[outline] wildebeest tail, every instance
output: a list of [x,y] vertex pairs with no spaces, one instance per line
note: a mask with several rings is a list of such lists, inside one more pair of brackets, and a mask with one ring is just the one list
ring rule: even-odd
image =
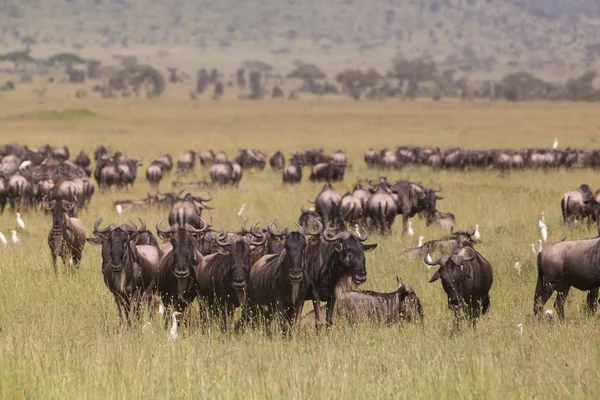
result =
[[563,218],[563,222],[566,223],[567,219],[568,208],[569,202],[569,196],[566,196],[566,199],[564,196],[561,200],[561,209]]

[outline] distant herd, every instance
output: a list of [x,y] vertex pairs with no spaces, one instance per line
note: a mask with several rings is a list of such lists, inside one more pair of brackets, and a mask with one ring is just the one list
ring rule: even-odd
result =
[[[389,235],[396,216],[402,214],[402,234],[413,234],[409,219],[417,215],[452,231],[449,237],[421,244],[401,254],[410,258],[421,257],[426,265],[438,267],[429,282],[440,280],[457,321],[465,319],[474,323],[489,310],[493,276],[491,263],[475,249],[479,230],[454,231],[455,215],[437,210],[440,189],[427,188],[415,182],[362,179],[342,196],[333,189],[332,182],[342,181],[348,162],[342,150],[329,157],[321,148],[293,154],[287,167],[283,153],[278,151],[269,158],[257,150],[243,149],[230,161],[225,153],[185,151],[175,163],[168,153],[150,162],[145,175],[155,193],[142,200],[115,201],[114,206],[119,214],[150,207],[164,208],[169,213],[155,225],[159,241],[143,221],[103,226],[103,217],[95,221],[92,237],[86,237],[85,225],[77,217],[79,210],[89,206],[95,191],[93,177],[100,192],[133,186],[141,162],[117,151],[112,154],[102,145],[94,153],[95,166],[82,150],[71,163],[68,147],[54,148],[47,145],[37,149],[11,144],[0,147],[0,204],[2,212],[8,203],[14,212],[31,210],[38,206],[51,216],[48,243],[56,275],[58,258],[71,272],[81,263],[86,243],[101,247],[103,280],[115,299],[120,317],[129,324],[138,319],[145,306],[150,310],[166,307],[184,315],[195,299],[200,302],[202,320],[218,320],[222,329],[227,330],[236,308],[241,308],[241,318],[234,324],[237,331],[261,325],[270,332],[271,321],[276,319],[286,335],[301,323],[304,302],[312,301],[315,324],[319,328],[324,317],[326,326],[332,326],[335,314],[352,322],[367,321],[388,325],[404,321],[420,321],[425,317],[420,300],[410,285],[397,278],[398,290],[388,293],[351,289],[367,281],[366,253],[375,250],[378,244],[365,244],[370,230]],[[210,182],[173,182],[189,189],[219,185],[238,186],[245,169],[264,169],[268,162],[274,171],[281,171],[284,184],[301,182],[303,165],[313,166],[309,179],[325,183],[314,200],[315,210],[302,208],[296,227],[280,228],[274,219],[265,226],[243,224],[238,232],[214,228],[201,217],[213,195],[201,196],[183,191],[162,193],[157,189],[163,177],[175,168],[179,177],[193,170],[197,161],[209,170]],[[599,151],[528,149],[518,152],[502,150],[482,151],[399,147],[396,151],[366,152],[365,157],[368,167],[399,167],[426,165],[436,168],[560,168],[600,166]],[[600,283],[600,238],[558,242],[538,252],[538,275],[533,308],[538,317],[553,291],[558,293],[555,305],[559,318],[564,319],[564,303],[571,287],[588,291],[588,307],[593,313],[597,308]],[[584,220],[600,222],[600,190],[594,194],[586,184],[564,195],[560,205],[565,225]],[[442,253],[433,261],[432,252]]]

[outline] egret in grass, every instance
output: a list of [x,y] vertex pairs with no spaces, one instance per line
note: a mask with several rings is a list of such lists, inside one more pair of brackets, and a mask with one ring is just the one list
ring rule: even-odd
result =
[[170,332],[168,336],[168,340],[173,341],[177,339],[178,335],[178,324],[177,317],[181,315],[182,313],[176,311],[172,313],[172,326]]

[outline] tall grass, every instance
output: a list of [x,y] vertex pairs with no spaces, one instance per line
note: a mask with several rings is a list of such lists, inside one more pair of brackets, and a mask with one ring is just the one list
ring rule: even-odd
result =
[[[192,103],[160,100],[144,102],[84,100],[76,103],[70,100],[34,105],[18,100],[0,105],[3,143],[69,145],[73,154],[82,148],[90,153],[100,143],[146,161],[167,151],[176,156],[186,149],[223,149],[232,157],[238,148],[250,146],[268,151],[324,146],[327,150],[346,149],[352,165],[344,182],[333,185],[341,194],[350,189],[356,177],[376,178],[380,174],[443,187],[438,209],[455,213],[459,229],[479,224],[483,241],[477,249],[489,259],[494,269],[490,312],[476,328],[455,332],[441,284],[427,284],[434,270],[428,270],[421,260],[409,261],[401,256],[401,251],[416,244],[416,238],[401,237],[399,219],[391,236],[371,235],[368,242],[380,244],[367,258],[368,280],[363,287],[383,291],[394,290],[396,274],[413,286],[424,304],[424,326],[378,327],[366,325],[354,328],[339,322],[330,333],[315,333],[308,322],[292,340],[250,331],[240,336],[191,324],[174,343],[166,340],[167,333],[158,318],[149,315],[153,329],[121,328],[115,305],[102,280],[100,248],[87,245],[80,270],[73,276],[53,275],[46,239],[51,217],[35,212],[24,215],[28,229],[20,234],[21,245],[0,248],[0,397],[5,398],[354,398],[589,398],[600,389],[599,372],[598,317],[588,317],[584,310],[585,294],[572,290],[566,305],[566,323],[536,323],[531,315],[537,267],[529,245],[539,238],[537,221],[544,210],[551,241],[597,235],[582,225],[569,232],[561,225],[559,203],[562,194],[584,182],[597,187],[596,171],[528,171],[511,173],[434,171],[423,169],[378,172],[365,169],[362,154],[368,147],[392,147],[399,144],[460,145],[471,148],[549,146],[557,136],[561,146],[596,147],[600,115],[588,104],[537,104],[517,106],[502,104],[427,104],[325,102],[303,103]],[[279,173],[246,171],[239,189],[214,189],[213,209],[204,215],[215,225],[237,230],[244,219],[235,215],[242,203],[246,203],[244,217],[264,223],[273,218],[288,226],[298,219],[300,206],[319,191],[320,185],[305,182],[295,187],[283,187]],[[90,236],[93,222],[102,215],[107,223],[125,221],[126,217],[140,216],[152,227],[166,213],[150,210],[119,217],[111,206],[114,199],[145,197],[148,191],[142,167],[134,189],[95,195],[89,210],[80,213]],[[11,119],[12,114],[83,108],[107,118],[43,120],[34,117]],[[414,219],[415,234],[431,239],[448,233]],[[17,225],[9,210],[0,218],[0,230],[6,234]],[[190,180],[208,176],[206,170],[197,168]],[[520,277],[513,267],[516,260],[524,266]],[[524,337],[517,336],[517,323],[524,323]],[[171,176],[160,185],[163,191],[170,189]]]

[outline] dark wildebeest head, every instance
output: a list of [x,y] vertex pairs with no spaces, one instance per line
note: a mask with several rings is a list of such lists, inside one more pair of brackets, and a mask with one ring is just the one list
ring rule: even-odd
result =
[[47,196],[44,196],[43,201],[43,207],[48,211],[52,211],[52,231],[56,233],[62,232],[65,226],[67,218],[69,218],[69,212],[75,207],[77,200],[75,196],[71,196],[72,201],[67,200],[63,199],[57,202],[56,199],[47,202]]
[[472,278],[467,270],[466,272],[463,264],[476,259],[477,254],[471,246],[466,245],[457,248],[453,251],[450,257],[441,257],[435,261],[429,262],[426,255],[424,258],[426,264],[432,266],[439,266],[438,270],[433,275],[429,282],[432,283],[441,278],[443,288],[448,297],[448,304],[450,308],[457,309],[466,305],[464,295],[466,287],[466,281]]
[[322,238],[327,242],[335,244],[335,249],[337,260],[347,274],[351,276],[354,283],[359,284],[364,283],[367,278],[366,263],[364,253],[374,250],[378,244],[363,245],[363,243],[369,237],[364,229],[360,228],[364,235],[359,235],[353,232],[341,232],[333,236],[329,236],[326,232]]
[[432,189],[427,189],[426,206],[426,211],[427,221],[426,225],[428,226],[435,221],[436,217],[436,201],[444,199],[436,195],[441,189],[436,190]]
[[189,224],[181,226],[177,224],[172,225],[169,230],[161,230],[160,225],[165,218],[158,222],[156,227],[159,237],[164,240],[169,240],[172,246],[172,263],[167,267],[171,268],[174,276],[179,279],[183,279],[189,277],[192,272],[192,268],[197,265],[199,261],[196,246],[198,235],[202,235],[207,230],[207,224],[200,218],[201,226],[198,230]]
[[146,232],[146,223],[140,219],[141,225],[139,229],[133,221],[129,220],[130,224],[123,224],[119,226],[112,224],[105,228],[99,228],[104,218],[100,218],[95,222],[93,232],[94,238],[87,238],[88,243],[96,245],[102,245],[102,251],[103,269],[110,268],[114,272],[119,272],[127,267],[131,267],[133,261],[136,255],[135,244],[140,235]]

